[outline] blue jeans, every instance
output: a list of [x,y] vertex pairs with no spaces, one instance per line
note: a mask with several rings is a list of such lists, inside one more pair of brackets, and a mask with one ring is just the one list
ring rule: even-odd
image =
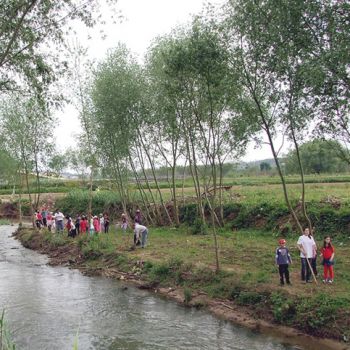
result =
[[[311,271],[308,263],[306,258],[301,258],[301,280],[304,281],[309,281],[311,277]],[[312,258],[307,259],[309,260],[310,266],[312,262]]]
[[145,230],[141,233],[141,244],[142,248],[144,248],[147,242],[148,231],[147,229]]
[[61,232],[65,229],[64,228],[63,220],[57,220],[56,223],[56,228],[57,232]]

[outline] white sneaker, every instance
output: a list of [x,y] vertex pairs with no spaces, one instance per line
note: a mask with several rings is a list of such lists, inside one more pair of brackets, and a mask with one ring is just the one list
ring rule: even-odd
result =
[[329,284],[332,284],[333,282],[332,278],[331,280],[330,278],[328,281]]

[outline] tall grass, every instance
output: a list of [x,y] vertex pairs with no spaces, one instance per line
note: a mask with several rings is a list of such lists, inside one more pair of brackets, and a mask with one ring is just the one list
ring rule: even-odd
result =
[[3,311],[0,318],[0,350],[15,350],[15,345],[11,338],[11,335],[8,329],[8,327],[5,321],[5,312],[3,309]]
[[10,220],[6,219],[0,219],[0,225],[10,225],[11,224]]
[[[70,192],[63,198],[57,199],[56,206],[65,213],[71,213],[72,215],[80,213],[87,213],[89,204],[89,192],[85,190],[81,190],[77,189]],[[102,213],[109,210],[114,207],[119,207],[121,203],[119,195],[115,192],[109,191],[96,191],[93,193],[92,204],[92,208],[95,214]]]

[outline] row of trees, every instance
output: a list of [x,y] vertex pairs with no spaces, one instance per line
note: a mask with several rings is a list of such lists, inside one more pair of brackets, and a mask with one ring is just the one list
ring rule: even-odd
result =
[[[348,109],[349,49],[348,3],[323,1],[242,1],[227,2],[224,13],[216,13],[209,9],[206,15],[195,18],[190,26],[175,29],[171,34],[157,39],[147,53],[144,65],[140,65],[123,45],[119,45],[94,71],[85,91],[87,108],[84,114],[92,123],[90,133],[101,156],[99,160],[104,170],[115,179],[125,211],[131,200],[127,181],[131,170],[137,183],[140,196],[151,222],[160,221],[164,215],[171,222],[178,223],[178,207],[174,174],[179,163],[189,167],[195,190],[199,216],[205,221],[204,207],[219,208],[218,212],[212,209],[212,222],[218,225],[222,224],[222,166],[226,160],[236,160],[244,151],[247,141],[253,138],[270,146],[282,184],[286,203],[298,227],[302,231],[302,223],[290,202],[280,158],[280,147],[276,143],[276,135],[281,134],[293,144],[301,186],[301,197],[304,219],[309,222],[305,204],[304,165],[300,155],[300,146],[313,125],[319,137],[336,137],[348,144],[349,116]],[[166,165],[171,172],[170,187],[175,215],[170,217],[157,181],[155,167],[160,164]],[[141,178],[155,182],[162,209],[149,204],[155,203],[154,192],[141,184]],[[347,149],[342,147],[344,159],[348,159]],[[144,171],[151,168],[151,176]]]
[[[135,193],[130,191],[127,180],[131,175],[136,181],[138,195],[150,223],[179,223],[179,215],[175,176],[178,164],[189,167],[194,188],[199,218],[204,224],[207,220],[205,208],[209,211],[216,245],[215,229],[223,222],[222,197],[223,162],[237,160],[244,152],[248,141],[252,140],[269,145],[281,180],[286,204],[299,230],[305,221],[312,227],[305,203],[304,166],[300,152],[300,145],[313,129],[319,138],[336,138],[346,145],[350,144],[349,100],[350,4],[346,1],[310,0],[266,0],[236,0],[227,2],[221,12],[209,7],[204,15],[196,17],[190,25],[174,29],[170,34],[156,39],[147,52],[144,64],[140,65],[124,45],[120,45],[90,72],[82,71],[81,56],[77,53],[73,73],[75,102],[79,108],[83,132],[81,136],[85,164],[90,171],[91,187],[94,173],[98,168],[114,180],[121,199],[123,210],[127,211]],[[18,99],[3,113],[2,130],[6,130],[11,113],[22,108],[26,125],[35,133],[38,127],[31,115],[32,108],[40,108],[33,114],[45,118],[53,100],[42,89],[54,79],[47,79],[48,69],[30,60],[29,68],[35,63],[39,74],[30,86],[40,85],[30,99],[24,99],[25,109]],[[290,201],[280,157],[281,146],[275,141],[280,134],[293,145],[301,187],[302,220]],[[172,197],[172,214],[166,204],[156,174],[156,168],[162,164],[170,170],[169,187]],[[25,171],[23,152],[15,153],[13,147],[8,147],[8,153],[21,160],[20,168]],[[50,4],[49,10],[61,12],[64,8],[50,1],[39,2],[33,4]],[[51,39],[63,38],[56,20],[47,26],[58,31]],[[15,12],[18,28],[22,28],[21,13],[26,19],[26,7],[22,12]],[[349,162],[349,152],[343,147],[342,157]],[[46,23],[45,11],[38,13],[38,19]],[[15,57],[26,50],[19,45]],[[25,30],[32,30],[32,16]],[[151,190],[150,181],[156,184],[156,191]],[[62,1],[67,6],[73,6],[72,1]],[[78,13],[84,20],[88,13]],[[14,24],[14,38],[19,33]],[[15,89],[14,84],[5,84],[10,89]],[[6,145],[11,143],[5,132]],[[15,71],[24,76],[28,82],[26,73]],[[1,55],[7,56],[6,46]],[[16,150],[20,143],[15,140]]]

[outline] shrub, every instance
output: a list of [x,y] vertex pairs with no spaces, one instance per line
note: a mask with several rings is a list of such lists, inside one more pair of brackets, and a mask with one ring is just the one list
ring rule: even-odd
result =
[[192,299],[192,293],[191,289],[190,289],[186,287],[185,289],[184,287],[184,302],[187,306],[189,304]]
[[252,305],[257,304],[261,302],[265,299],[265,296],[262,294],[256,292],[248,291],[242,291],[236,299],[236,302],[240,305]]
[[294,320],[296,312],[296,307],[294,302],[290,299],[278,292],[274,292],[276,293],[272,293],[270,300],[271,301],[273,317],[276,322],[286,324],[292,324]]
[[196,218],[193,223],[192,229],[191,230],[192,234],[204,234],[202,235],[208,234],[208,225],[200,218]]
[[153,265],[149,273],[149,275],[152,281],[155,281],[160,282],[166,280],[169,276],[170,278],[171,271],[167,263],[163,263],[161,264],[157,264]]
[[336,315],[341,308],[349,305],[349,300],[337,298],[322,293],[310,298],[306,298],[300,301],[296,307],[296,321],[299,326],[309,331],[316,331],[321,328],[329,325],[335,322]]
[[179,218],[182,223],[186,223],[190,225],[193,225],[195,220],[197,216],[197,205],[195,204],[186,204],[188,205],[181,206],[179,209]]

